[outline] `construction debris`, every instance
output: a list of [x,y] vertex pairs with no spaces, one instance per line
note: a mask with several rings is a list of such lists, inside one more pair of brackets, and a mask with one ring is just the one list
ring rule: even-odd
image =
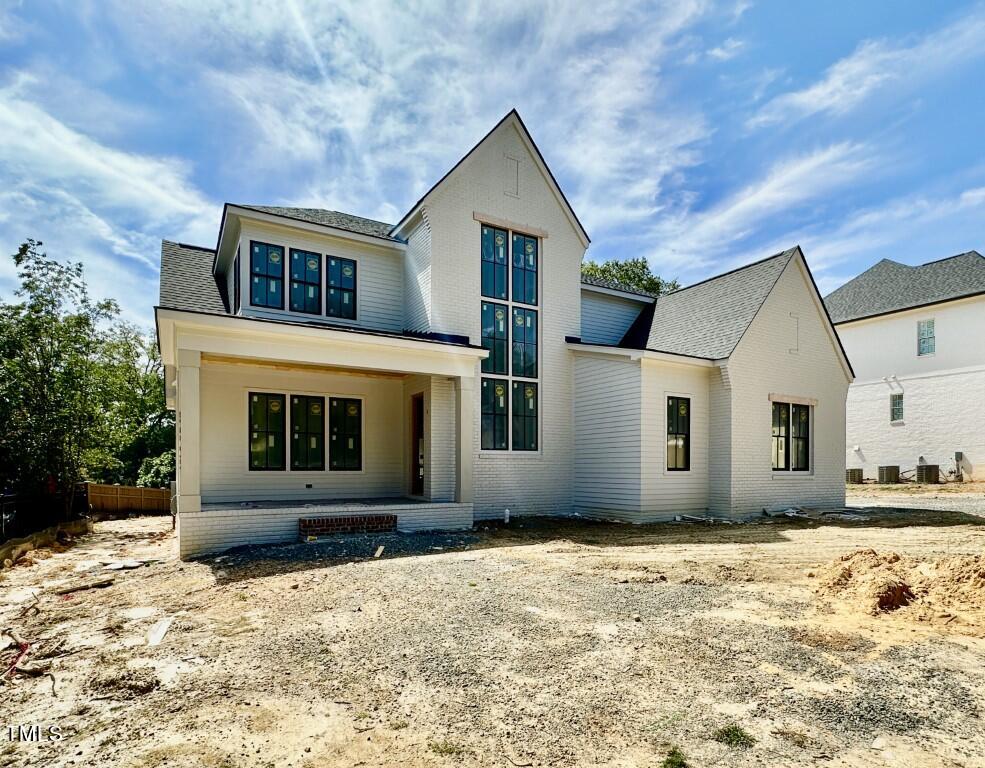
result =
[[156,646],[160,644],[171,625],[173,621],[173,617],[169,617],[156,622],[148,633],[147,638],[147,644],[150,646]]
[[54,590],[54,595],[65,595],[80,591],[104,588],[113,584],[115,579],[111,577],[82,583]]
[[384,545],[380,545],[377,549],[374,555],[374,558],[379,558],[382,554],[384,550],[385,546]]

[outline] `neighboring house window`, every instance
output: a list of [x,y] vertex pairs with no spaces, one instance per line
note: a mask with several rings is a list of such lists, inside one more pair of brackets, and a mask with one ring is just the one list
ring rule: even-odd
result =
[[234,304],[233,313],[238,315],[241,305],[241,274],[240,269],[241,265],[240,250],[238,246],[233,265],[233,282]]
[[903,421],[904,417],[903,393],[891,393],[890,397],[891,413],[891,421],[894,422]]
[[686,471],[690,469],[690,398],[676,397],[667,397],[667,469],[673,471]]
[[291,399],[291,422],[292,426],[291,459],[291,468],[298,470],[324,470],[325,466],[324,444],[325,436],[324,397],[294,395]]
[[326,306],[326,314],[331,317],[337,317],[356,320],[356,287],[357,281],[356,264],[354,260],[332,257],[328,257],[327,272],[327,282],[328,286]]
[[772,402],[772,470],[810,471],[810,427],[811,419],[810,406],[777,402]]
[[935,321],[931,318],[930,320],[918,321],[918,356],[931,355],[935,353]]
[[512,244],[513,251],[512,256],[512,301],[519,302],[536,306],[538,290],[537,281],[538,257],[538,242],[536,238],[514,233]]
[[512,418],[512,448],[516,451],[536,451],[537,447],[538,413],[537,384],[532,382],[514,381],[512,385],[513,389],[512,404],[513,413]]
[[486,450],[505,450],[507,446],[507,381],[501,379],[483,378],[481,382],[481,449]]
[[321,314],[321,254],[295,249],[290,249],[290,307],[291,311],[313,314]]
[[250,445],[250,471],[285,470],[285,450],[284,437],[286,396],[282,394],[258,393],[250,392],[249,397]]
[[330,445],[330,470],[357,471],[362,470],[362,403],[360,399],[331,397],[329,421],[331,438]]
[[513,308],[513,318],[512,371],[513,375],[531,378],[537,378],[537,311],[520,308]]
[[481,285],[481,295],[494,299],[507,300],[507,248],[508,236],[506,231],[487,226],[482,226],[481,254],[482,258]]
[[481,331],[482,347],[490,352],[489,357],[482,361],[481,367],[482,373],[507,374],[507,352],[508,338],[507,319],[508,309],[506,305],[482,301],[482,327]]
[[254,306],[284,309],[283,289],[284,267],[284,247],[257,242],[251,242],[251,304]]

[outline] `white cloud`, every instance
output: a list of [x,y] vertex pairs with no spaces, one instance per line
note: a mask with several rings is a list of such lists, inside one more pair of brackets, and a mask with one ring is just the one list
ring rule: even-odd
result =
[[820,80],[800,90],[786,92],[773,98],[747,121],[747,127],[755,128],[778,123],[788,123],[818,114],[842,115],[864,103],[872,95],[890,85],[905,89],[938,76],[956,64],[985,54],[985,12],[976,11],[908,45],[881,40],[868,40],[861,43],[852,54],[834,63]]
[[720,45],[708,50],[707,53],[708,57],[717,61],[726,61],[735,57],[744,49],[745,45],[743,41],[730,37]]

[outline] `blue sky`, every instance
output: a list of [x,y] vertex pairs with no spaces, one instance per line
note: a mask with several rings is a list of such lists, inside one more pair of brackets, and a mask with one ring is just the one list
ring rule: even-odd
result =
[[[517,107],[593,239],[590,259],[647,256],[658,275],[688,283],[800,243],[825,294],[884,256],[913,264],[985,247],[985,7],[979,3],[650,2],[424,3],[412,13],[397,3],[280,1],[0,2],[0,254],[10,254],[27,236],[42,239],[50,255],[84,261],[94,294],[118,298],[128,319],[151,325],[161,238],[214,246],[223,201],[327,207],[393,222],[510,108]],[[0,296],[11,297],[12,264],[0,260]]]

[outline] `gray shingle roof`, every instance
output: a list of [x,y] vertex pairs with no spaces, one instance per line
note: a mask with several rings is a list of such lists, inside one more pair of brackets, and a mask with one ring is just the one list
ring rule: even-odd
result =
[[379,238],[395,242],[402,242],[398,239],[389,235],[394,225],[337,211],[315,208],[306,208],[235,204],[237,207],[322,225],[329,226],[347,231]]
[[985,292],[985,257],[974,250],[959,255],[917,266],[909,266],[885,258],[872,267],[827,296],[824,301],[835,324],[953,299],[964,296]]
[[163,240],[161,250],[160,296],[159,302],[162,307],[206,312],[227,313],[228,297],[224,296],[224,287],[218,284],[211,272],[215,250]]
[[774,256],[659,297],[654,305],[645,309],[620,345],[709,359],[721,359],[729,357],[776,283],[783,270],[798,251],[796,247]]
[[656,295],[616,281],[599,278],[582,274],[581,279],[582,284],[614,290],[637,295],[648,298],[652,298]]

